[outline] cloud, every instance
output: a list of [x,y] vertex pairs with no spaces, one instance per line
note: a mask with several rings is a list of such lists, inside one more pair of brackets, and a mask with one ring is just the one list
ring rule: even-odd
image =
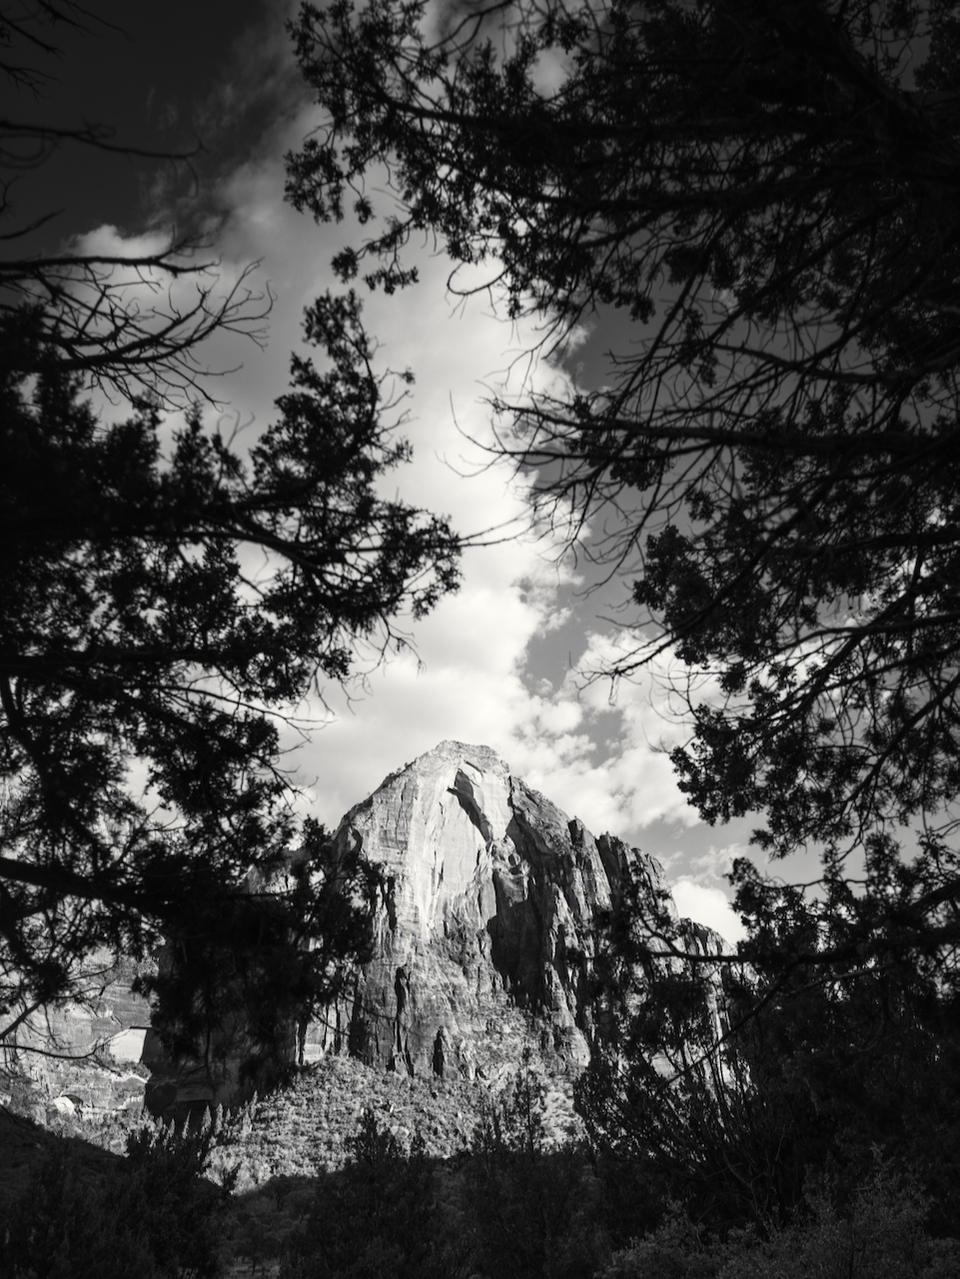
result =
[[[650,823],[669,822],[682,833],[698,820],[677,787],[668,751],[688,734],[674,672],[666,656],[611,692],[603,680],[582,687],[574,675],[556,670],[551,643],[569,650],[574,667],[596,668],[622,657],[630,636],[597,626],[576,636],[574,588],[583,584],[554,534],[520,534],[529,524],[525,477],[492,457],[491,393],[518,397],[534,389],[559,391],[565,376],[545,360],[518,358],[542,338],[530,322],[507,323],[497,316],[490,295],[450,296],[448,261],[425,245],[418,254],[419,284],[392,296],[365,295],[363,318],[380,345],[377,358],[383,368],[412,369],[415,379],[402,432],[412,441],[415,462],[386,476],[391,493],[428,511],[448,515],[462,533],[499,528],[505,540],[465,553],[460,593],[445,599],[413,632],[416,650],[396,653],[348,692],[327,686],[323,699],[295,708],[313,726],[306,742],[288,733],[289,763],[304,790],[299,806],[332,825],[392,772],[447,737],[492,747],[527,781],[597,834],[607,830],[638,844]],[[319,227],[284,203],[282,153],[298,145],[315,120],[304,110],[279,115],[241,163],[222,175],[212,200],[223,279],[234,280],[249,261],[259,261],[258,285],[275,296],[265,349],[223,333],[204,350],[204,364],[230,370],[215,382],[223,423],[245,426],[241,439],[252,443],[274,417],[274,402],[288,387],[290,352],[303,351],[302,310],[324,289],[336,287],[329,261],[359,231],[350,225]],[[687,862],[686,895],[730,933],[731,924],[722,911],[720,880],[704,882]],[[480,281],[460,272],[458,289]],[[229,110],[229,95],[220,95],[215,109]],[[370,654],[361,653],[359,667],[370,668]]]
[[750,857],[750,848],[740,842],[722,846],[710,845],[706,852],[689,859],[688,863],[696,878],[701,880],[726,881],[726,877],[732,869],[734,861],[739,858]]
[[746,932],[738,916],[733,910],[726,894],[721,888],[709,886],[685,876],[670,885],[679,914],[711,928],[728,942],[732,944],[746,937]]
[[[572,615],[571,590],[580,582],[572,563],[559,559],[556,538],[520,534],[530,519],[523,482],[508,464],[493,464],[485,448],[493,429],[484,396],[491,385],[555,386],[558,373],[547,363],[511,366],[524,332],[501,322],[479,298],[453,306],[445,294],[445,263],[426,255],[417,287],[399,296],[365,298],[365,321],[378,342],[382,367],[413,368],[416,378],[402,431],[413,442],[414,462],[385,477],[401,499],[449,517],[464,532],[497,527],[514,532],[499,543],[469,550],[463,558],[463,587],[412,630],[416,649],[393,655],[376,668],[370,651],[359,651],[358,669],[367,675],[350,693],[328,686],[319,700],[295,709],[311,727],[306,741],[288,733],[289,763],[304,791],[298,806],[332,825],[393,771],[446,738],[492,746],[526,780],[597,834],[607,830],[636,843],[649,823],[666,818],[687,827],[696,820],[677,787],[667,750],[683,733],[679,722],[663,718],[670,701],[663,670],[649,671],[632,684],[622,682],[613,699],[603,682],[580,688],[574,674],[551,680],[532,655],[536,642],[562,629],[568,641]],[[274,415],[273,401],[287,389],[290,350],[301,349],[301,309],[331,283],[326,261],[344,237],[341,229],[316,228],[281,202],[282,171],[268,159],[231,175],[222,196],[232,202],[221,244],[224,273],[235,276],[246,259],[259,256],[276,297],[265,351],[224,334],[204,352],[206,363],[234,369],[215,383],[225,430],[235,421],[246,426],[239,439],[252,444]],[[598,631],[584,635],[571,655],[576,666],[595,666],[616,656],[617,637]]]
[[622,680],[615,685],[603,678],[585,682],[576,671],[608,669],[621,658],[631,642],[624,634],[594,631],[584,636],[583,645],[560,689],[550,697],[554,707],[577,706],[580,750],[567,749],[565,758],[554,760],[554,743],[540,732],[538,723],[521,734],[526,746],[525,759],[531,775],[527,778],[549,794],[548,785],[559,786],[570,803],[580,805],[576,813],[594,830],[605,829],[639,842],[642,830],[655,822],[667,821],[690,827],[699,820],[679,789],[668,752],[689,736],[689,721],[682,716],[682,700],[677,694],[682,678],[666,656],[641,669],[631,681]]
[[672,883],[672,891],[679,913],[712,928],[729,942],[734,943],[746,936],[746,931],[731,904],[732,891],[726,878],[737,858],[750,856],[748,847],[740,842],[726,845],[712,844],[703,852],[695,856],[682,856],[681,860],[687,870]]

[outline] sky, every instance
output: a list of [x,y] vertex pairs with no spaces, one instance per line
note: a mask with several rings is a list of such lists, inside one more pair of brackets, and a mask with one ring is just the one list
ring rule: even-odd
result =
[[[559,539],[530,535],[524,481],[483,451],[492,429],[485,396],[562,386],[568,373],[524,357],[537,338],[532,322],[509,324],[487,292],[465,300],[448,292],[449,263],[427,244],[418,252],[419,284],[392,297],[367,295],[363,314],[385,368],[412,370],[416,378],[402,431],[414,446],[414,461],[388,477],[389,490],[430,512],[447,515],[462,535],[500,529],[492,544],[465,552],[462,588],[410,631],[414,647],[373,668],[371,654],[359,654],[360,680],[347,692],[329,685],[324,702],[295,708],[305,732],[288,738],[303,810],[332,826],[391,773],[446,738],[494,747],[516,773],[596,834],[609,831],[661,860],[681,913],[713,927],[732,942],[741,934],[724,877],[735,857],[748,854],[750,820],[714,828],[701,823],[678,790],[667,752],[687,736],[665,668],[616,689],[602,681],[585,685],[578,671],[608,662],[625,642],[629,581],[615,580],[595,589],[583,562],[564,555]],[[243,337],[222,336],[201,353],[212,373],[205,383],[220,404],[206,418],[252,442],[274,417],[273,402],[288,388],[290,352],[302,351],[302,309],[334,282],[329,262],[355,228],[318,226],[283,202],[283,155],[298,145],[318,118],[301,85],[282,20],[283,5],[250,0],[192,5],[173,0],[165,5],[96,4],[107,24],[82,37],[59,36],[62,55],[39,103],[21,99],[14,109],[68,125],[90,120],[116,125],[116,142],[148,149],[195,151],[190,163],[158,162],[65,147],[18,183],[10,216],[24,222],[59,211],[20,251],[73,243],[82,249],[136,251],[161,243],[172,231],[204,229],[216,253],[224,286],[254,262],[252,287],[272,301],[263,348]],[[587,338],[578,358],[596,363],[610,333]],[[792,866],[774,868],[790,879]]]

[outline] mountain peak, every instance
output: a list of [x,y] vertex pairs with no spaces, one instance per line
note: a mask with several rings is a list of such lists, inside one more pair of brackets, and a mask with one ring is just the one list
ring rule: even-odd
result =
[[[576,1074],[616,1020],[596,999],[597,958],[604,944],[602,924],[630,878],[645,880],[652,900],[669,900],[659,863],[611,835],[596,836],[515,775],[491,747],[446,740],[386,778],[369,797],[346,813],[332,838],[344,853],[358,851],[378,869],[380,886],[373,911],[373,958],[352,968],[338,998],[312,1024],[289,1029],[301,1065],[330,1055],[352,1057],[372,1067],[418,1077],[496,1081],[514,1072],[527,1052],[553,1076]],[[147,1104],[153,1109],[231,1101],[244,1064],[245,1040],[241,1025],[226,1027],[215,1064],[169,1059],[155,1035],[147,1033],[142,1059],[154,1072],[147,1086]],[[100,1110],[126,1104],[111,1074],[86,1063],[69,1060],[38,1082],[51,1098],[67,1091]],[[129,1026],[145,1024],[149,1011],[120,975],[103,997],[101,1012],[116,1019],[118,1051]],[[61,1044],[79,1056],[90,1038],[86,1011],[62,1009]],[[705,953],[716,950],[714,939],[691,935],[688,944]]]
[[383,898],[374,917],[374,959],[357,971],[346,992],[321,1023],[309,1029],[301,1050],[305,1062],[332,1051],[357,1056],[371,1064],[419,1075],[490,1075],[515,1066],[524,1047],[548,1045],[552,1055],[573,1068],[585,1065],[593,1035],[592,978],[600,919],[617,901],[621,883],[630,866],[639,866],[654,894],[665,888],[657,862],[609,835],[596,837],[516,776],[492,748],[447,740],[387,777],[374,793],[345,816],[334,837],[345,851],[359,851],[382,872]]

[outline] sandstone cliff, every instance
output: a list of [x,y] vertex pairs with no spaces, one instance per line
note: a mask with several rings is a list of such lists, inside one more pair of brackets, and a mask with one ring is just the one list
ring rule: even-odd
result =
[[[342,851],[358,850],[381,871],[382,889],[374,914],[374,958],[352,972],[340,997],[317,1022],[301,1027],[295,1053],[302,1065],[329,1055],[350,1056],[378,1069],[425,1077],[495,1080],[514,1070],[527,1050],[554,1074],[576,1074],[588,1060],[591,1043],[605,1032],[593,989],[602,918],[616,903],[628,874],[639,876],[645,891],[672,906],[658,862],[610,834],[597,837],[512,773],[492,749],[447,741],[388,777],[374,793],[344,816],[334,837]],[[147,1089],[147,1103],[156,1111],[192,1103],[229,1101],[242,1063],[228,1057],[225,1073],[216,1079],[198,1067],[166,1060],[154,1035],[147,1036],[143,1060],[153,1073]],[[143,1023],[143,1013],[113,984],[101,1010],[110,1027],[68,1009],[57,1015],[58,1040],[74,1050],[90,1044],[93,1033]],[[102,1071],[84,1086],[80,1074],[62,1077],[59,1068],[39,1082],[48,1095],[69,1091],[107,1109],[126,1100],[132,1077],[122,1070],[112,1077],[123,1093],[112,1099]],[[690,928],[687,946],[716,954],[718,940],[703,929]]]
[[601,916],[613,906],[628,865],[639,866],[652,894],[666,891],[658,862],[608,834],[597,838],[512,773],[490,748],[447,741],[386,779],[374,794],[346,814],[335,836],[343,848],[357,849],[381,869],[386,889],[375,922],[375,959],[356,973],[348,989],[323,1021],[309,1027],[300,1049],[307,1062],[328,1052],[348,1053],[374,1065],[418,1075],[488,1076],[516,1066],[522,1047],[531,1047],[574,1069],[585,1065],[595,1030],[591,982]]

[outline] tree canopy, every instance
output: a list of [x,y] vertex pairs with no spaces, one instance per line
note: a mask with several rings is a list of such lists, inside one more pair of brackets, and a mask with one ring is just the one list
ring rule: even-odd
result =
[[[708,822],[762,812],[761,846],[781,855],[811,842],[824,846],[834,872],[852,847],[873,847],[864,878],[931,932],[951,928],[959,884],[948,847],[960,784],[958,413],[958,66],[960,30],[952,4],[818,0],[671,0],[448,5],[341,0],[322,8],[305,3],[293,28],[300,64],[325,120],[288,161],[288,198],[321,220],[357,214],[368,236],[335,260],[341,274],[393,290],[413,276],[404,252],[413,237],[435,233],[455,264],[486,264],[511,313],[541,314],[557,355],[598,317],[617,341],[603,386],[572,385],[569,394],[504,405],[500,451],[539,473],[539,507],[609,571],[633,576],[634,645],[607,674],[628,678],[667,651],[714,680],[715,696],[690,695],[691,739],[672,755],[684,789]],[[909,823],[921,831],[920,871],[908,890],[872,873]]]
[[378,370],[355,294],[324,295],[305,314],[305,340],[322,352],[322,364],[294,355],[289,389],[276,402],[276,420],[249,440],[227,435],[212,417],[201,345],[210,334],[252,333],[270,305],[248,290],[249,271],[221,289],[214,259],[176,236],[143,255],[90,254],[72,242],[34,247],[49,218],[22,212],[22,184],[62,145],[180,163],[186,156],[156,156],[98,123],[72,127],[46,117],[43,94],[65,29],[87,33],[101,21],[95,10],[69,0],[29,0],[0,13],[0,76],[18,97],[0,139],[0,210],[6,226],[0,258],[0,802],[0,1042],[15,1045],[18,1027],[51,1002],[97,994],[112,956],[144,957],[164,939],[172,962],[138,980],[154,999],[155,1026],[176,1051],[221,1051],[231,1027],[251,1055],[291,1044],[298,1020],[333,992],[348,960],[366,951],[370,877],[358,860],[336,855],[322,827],[296,818],[283,729],[306,697],[321,697],[324,680],[348,681],[362,648],[368,663],[409,642],[404,630],[457,585],[459,541],[446,520],[380,494],[381,476],[409,459],[409,446],[396,432],[407,374]]
[[[200,347],[206,338],[229,332],[263,343],[272,297],[254,286],[255,264],[250,264],[231,279],[221,273],[217,256],[201,235],[153,227],[149,236],[130,247],[119,245],[84,246],[71,227],[65,235],[55,232],[64,209],[32,199],[33,179],[59,148],[72,147],[134,162],[188,166],[200,146],[179,153],[146,148],[108,122],[83,118],[82,124],[50,117],[45,94],[57,76],[64,35],[97,36],[113,26],[96,8],[73,0],[27,0],[0,10],[0,79],[10,94],[10,106],[0,129],[0,314],[9,323],[23,306],[32,306],[47,347],[57,350],[63,368],[121,398],[141,395],[145,388],[165,400],[213,399]],[[20,360],[34,357],[21,347]]]
[[795,1220],[818,1177],[845,1194],[866,1178],[878,1158],[908,1168],[930,1194],[936,1231],[956,1235],[960,1218],[954,1166],[960,1112],[953,1083],[958,1062],[958,980],[955,954],[946,963],[942,938],[894,935],[898,925],[873,902],[843,883],[823,901],[810,901],[799,887],[772,882],[754,869],[740,895],[752,926],[743,950],[751,965],[722,962],[723,940],[687,920],[674,930],[689,951],[685,961],[667,939],[658,949],[636,921],[648,912],[642,880],[629,884],[600,958],[602,979],[597,1001],[610,1031],[608,1043],[597,1043],[577,1087],[577,1107],[593,1142],[637,1168],[657,1194],[685,1205],[693,1219],[713,1230]]
[[[0,1000],[8,1016],[71,991],[79,962],[99,945],[139,954],[160,930],[190,932],[202,899],[209,929],[237,933],[236,902],[279,872],[300,843],[314,873],[337,876],[315,834],[297,836],[276,713],[293,706],[326,679],[345,680],[358,643],[403,643],[393,621],[403,611],[418,619],[457,584],[458,541],[444,520],[377,494],[377,478],[409,456],[407,445],[391,435],[391,401],[360,324],[358,301],[352,296],[319,300],[307,315],[307,338],[327,350],[328,370],[294,356],[292,389],[277,401],[278,417],[244,456],[194,409],[164,450],[160,414],[147,404],[112,425],[100,420],[29,310],[4,327],[0,485],[4,547],[0,617],[0,762],[5,797],[0,814]],[[317,919],[306,912],[260,920],[277,946],[282,923],[316,941],[335,917]]]

